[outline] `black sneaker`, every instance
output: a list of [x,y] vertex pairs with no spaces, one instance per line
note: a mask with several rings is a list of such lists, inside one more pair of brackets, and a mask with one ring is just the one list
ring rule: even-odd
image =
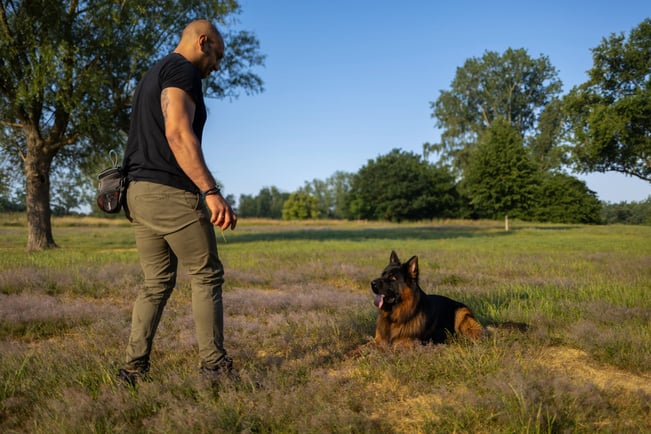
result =
[[200,370],[202,377],[209,382],[214,385],[225,379],[234,380],[238,380],[239,376],[232,370],[233,362],[231,357],[227,355],[221,360],[215,368],[210,368],[202,366]]
[[117,376],[117,379],[122,382],[127,384],[132,387],[136,386],[138,382],[149,381],[149,378],[147,374],[147,370],[137,369],[133,370],[127,369],[119,369]]

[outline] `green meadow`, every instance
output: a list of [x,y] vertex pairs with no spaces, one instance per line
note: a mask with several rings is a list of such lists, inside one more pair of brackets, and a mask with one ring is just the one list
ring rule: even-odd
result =
[[[27,253],[24,215],[1,215],[0,220],[0,433],[413,433],[634,433],[651,431],[651,227],[559,225],[512,222],[508,233],[498,221],[432,221],[403,224],[327,221],[295,223],[266,220],[242,220],[235,231],[216,235],[226,272],[224,291],[226,344],[242,380],[225,382],[219,389],[209,388],[199,375],[188,279],[182,272],[154,340],[151,381],[129,389],[115,380],[129,333],[131,305],[142,281],[132,230],[125,219],[54,218],[54,237],[60,248],[38,253]],[[406,350],[380,350],[372,344],[376,314],[369,282],[386,266],[392,249],[404,260],[418,255],[423,289],[465,302],[485,325],[514,321],[530,324],[528,332],[500,330],[478,344],[461,341]]]

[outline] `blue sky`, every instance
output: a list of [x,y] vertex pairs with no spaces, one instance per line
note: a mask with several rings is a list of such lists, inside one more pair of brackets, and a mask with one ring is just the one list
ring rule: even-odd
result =
[[[209,116],[203,139],[206,161],[216,177],[224,184],[225,192],[238,198],[242,194],[257,195],[261,188],[274,186],[285,192],[292,192],[313,179],[325,180],[337,171],[356,172],[369,161],[396,148],[421,154],[423,142],[437,142],[440,134],[431,115],[430,103],[438,98],[440,91],[448,89],[457,69],[470,57],[481,57],[486,50],[502,53],[508,48],[525,48],[533,59],[545,54],[559,73],[565,92],[586,80],[586,72],[592,65],[591,49],[612,33],[627,33],[644,19],[651,16],[651,4],[648,0],[527,2],[521,1],[469,1],[299,0],[241,0],[242,11],[237,27],[255,33],[267,58],[265,67],[255,70],[265,82],[265,92],[232,100],[208,100]],[[651,193],[651,183],[613,173],[603,174],[578,175],[603,200],[612,202],[645,200]]]

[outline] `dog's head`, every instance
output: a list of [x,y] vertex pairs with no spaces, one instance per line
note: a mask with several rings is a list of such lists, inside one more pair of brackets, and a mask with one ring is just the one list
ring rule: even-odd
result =
[[380,310],[391,311],[393,307],[399,305],[404,295],[404,291],[417,287],[418,273],[418,260],[417,256],[412,256],[406,263],[401,263],[395,251],[391,251],[389,263],[383,271],[381,277],[371,281],[371,288],[375,296],[374,303]]

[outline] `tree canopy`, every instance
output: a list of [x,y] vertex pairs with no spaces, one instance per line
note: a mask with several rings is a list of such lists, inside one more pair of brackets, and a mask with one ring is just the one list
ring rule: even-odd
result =
[[589,79],[584,83],[573,88],[564,99],[565,110],[572,135],[572,161],[580,172],[597,172],[616,171],[651,182],[651,19],[646,19],[631,31],[628,38],[623,34],[612,34],[593,49],[593,66],[588,72]]
[[534,205],[525,219],[541,222],[565,223],[570,224],[597,224],[602,223],[601,211],[602,206],[595,193],[587,188],[585,182],[567,174],[556,172],[541,172],[538,177],[539,183],[536,187]]
[[536,169],[532,163],[527,152],[524,147],[520,133],[506,119],[495,119],[490,127],[482,133],[478,145],[470,155],[464,178],[461,185],[463,191],[470,199],[471,204],[477,211],[479,216],[491,218],[502,218],[506,215],[521,218],[526,217],[528,211],[533,205],[535,194],[536,181],[535,177]]
[[208,97],[236,96],[240,91],[257,92],[262,90],[262,81],[251,69],[263,63],[257,40],[251,33],[232,29],[240,6],[235,0],[198,2],[187,0],[164,0],[160,1],[136,0],[125,2],[99,0],[75,1],[45,0],[0,0],[0,88],[0,154],[24,169],[28,226],[28,250],[36,250],[55,246],[50,223],[50,178],[53,162],[65,165],[69,171],[90,170],[109,148],[121,148],[128,129],[131,97],[137,81],[156,59],[173,48],[186,24],[196,18],[213,19],[222,31],[227,47],[221,73],[204,82]]
[[521,135],[507,121],[498,119],[481,135],[478,146],[470,153],[467,168],[460,186],[461,193],[469,199],[474,215],[478,217],[500,219],[506,215],[524,220],[563,223],[599,223],[601,205],[594,192],[590,191],[584,182],[561,172],[542,170],[540,165],[524,147]]
[[[443,160],[452,162],[456,168],[462,169],[472,148],[476,145],[481,132],[490,127],[495,119],[503,119],[511,125],[527,140],[537,137],[542,128],[548,134],[554,133],[553,112],[548,111],[541,123],[541,116],[545,109],[561,92],[562,83],[558,78],[558,73],[545,55],[535,59],[531,58],[524,49],[509,49],[502,54],[488,50],[481,58],[470,58],[457,70],[450,89],[441,91],[437,100],[431,103],[432,117],[436,119],[436,126],[443,130],[440,143],[425,144],[424,149],[426,154],[432,152],[440,153]],[[553,137],[549,137],[546,143],[553,143]],[[540,151],[545,146],[537,146]]]
[[414,153],[394,149],[389,153],[369,161],[352,177],[347,206],[350,218],[394,221],[428,219],[439,217],[447,217],[458,208],[454,177],[444,168],[434,166]]
[[287,200],[284,202],[282,210],[282,216],[283,220],[299,220],[316,219],[320,216],[318,200],[316,196],[308,194],[304,192],[299,191],[290,194]]

